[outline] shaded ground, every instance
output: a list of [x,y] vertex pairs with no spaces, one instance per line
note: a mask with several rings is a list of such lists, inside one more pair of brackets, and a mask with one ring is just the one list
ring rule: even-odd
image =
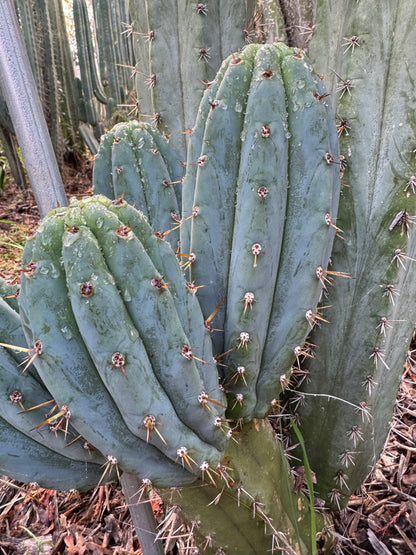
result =
[[[5,477],[0,477],[0,554],[22,554],[43,553],[76,555],[141,554],[119,484],[109,484],[87,493],[57,492],[20,484]],[[360,491],[352,496],[348,508],[336,517],[336,528],[333,532],[340,539],[338,553],[357,554],[416,554],[416,358],[411,350],[407,361],[392,423],[392,430],[384,452],[376,468]],[[4,195],[0,197],[0,220],[13,221],[15,224],[0,222],[0,275],[11,280],[19,277],[21,251],[25,241],[25,228],[35,226],[39,216],[31,192],[18,190],[13,183],[7,185]],[[69,196],[82,195],[90,190],[91,176],[88,167],[85,172],[67,176],[66,187]],[[184,537],[169,542],[168,553],[198,553],[192,546],[191,539]],[[156,496],[151,502],[159,523],[165,518],[163,505]]]

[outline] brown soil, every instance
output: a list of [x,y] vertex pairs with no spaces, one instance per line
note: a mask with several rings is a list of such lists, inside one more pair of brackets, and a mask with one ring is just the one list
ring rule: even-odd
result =
[[[18,483],[3,476],[0,480],[0,554],[42,553],[75,555],[136,554],[141,552],[119,484],[108,484],[86,493],[56,492]],[[339,540],[338,553],[357,554],[416,554],[416,375],[410,357],[406,366],[392,424],[391,433],[384,452],[374,471],[360,490],[353,495],[347,508],[335,517],[336,526],[333,532]],[[0,222],[0,275],[11,280],[19,280],[21,254],[27,230],[36,226],[39,216],[31,191],[18,189],[13,183],[9,183],[0,199],[0,220],[14,221],[13,225]],[[91,189],[91,172],[88,165],[82,173],[69,172],[66,181],[67,196],[90,194]],[[190,541],[182,537],[168,553],[198,553],[190,547]],[[158,522],[164,519],[164,507],[157,495],[151,502]]]

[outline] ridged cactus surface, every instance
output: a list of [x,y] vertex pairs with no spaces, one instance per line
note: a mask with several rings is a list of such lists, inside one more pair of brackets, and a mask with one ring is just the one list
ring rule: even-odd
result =
[[209,337],[193,291],[187,285],[170,245],[156,237],[143,215],[120,199],[112,201],[100,196],[74,202],[70,208],[57,209],[44,219],[36,235],[28,241],[24,253],[24,273],[19,301],[30,322],[30,339],[42,347],[37,365],[40,376],[59,404],[69,407],[73,424],[85,438],[107,456],[115,457],[119,468],[152,481],[155,485],[168,486],[193,482],[205,466],[214,469],[221,460],[231,429],[222,417],[226,405],[219,387]]
[[[177,504],[182,516],[190,527],[196,519],[199,525],[193,529],[195,538],[202,552],[211,555],[222,553],[238,555],[245,553],[256,555],[273,552],[308,554],[313,552],[313,542],[308,497],[295,490],[294,478],[288,473],[288,466],[281,443],[277,441],[267,421],[245,423],[238,437],[238,443],[232,441],[226,452],[227,467],[223,471],[228,476],[227,487],[217,487],[213,484],[196,483],[192,488],[178,488],[174,491],[161,491],[162,497],[168,505]],[[323,527],[323,515],[316,515],[319,530]]]
[[127,123],[120,123],[116,125],[101,138],[99,150],[95,158],[93,172],[94,193],[104,195],[111,199],[122,198],[140,210],[148,219],[154,230],[163,233],[170,232],[165,236],[175,250],[179,239],[179,225],[180,219],[183,166],[179,162],[175,153],[162,135],[148,123],[132,121]]
[[[39,424],[45,420],[44,414],[53,408],[53,397],[41,382],[33,364],[26,368],[27,363],[34,353],[29,351],[25,356],[23,351],[0,346],[0,389],[4,398],[0,408],[0,472],[26,482],[36,482],[43,486],[59,489],[88,489],[95,486],[100,479],[102,472],[101,466],[105,461],[103,456],[95,450],[85,448],[82,441],[77,440],[78,433],[71,425],[66,430],[66,419],[58,416],[50,418],[48,423],[39,428]],[[16,304],[17,288],[8,285],[4,280],[0,279],[0,336],[2,343],[28,350]],[[111,472],[107,478],[114,476]],[[41,405],[34,410],[28,410]]]
[[253,45],[227,59],[203,98],[191,137],[183,194],[183,214],[193,213],[193,217],[181,227],[181,249],[192,256],[183,262],[189,269],[190,280],[200,287],[197,294],[204,314],[211,328],[215,352],[226,390],[230,393],[232,413],[245,418],[262,417],[269,411],[270,403],[286,385],[294,361],[302,356],[304,341],[314,323],[322,318],[316,308],[322,289],[321,271],[325,275],[335,230],[334,224],[340,188],[337,131],[321,80],[313,72],[303,54],[282,44]]
[[[328,298],[323,302],[331,307],[325,312],[329,321],[312,335],[311,342],[317,345],[314,358],[305,362],[311,376],[294,400],[311,465],[317,476],[316,492],[335,508],[344,506],[352,492],[360,485],[379,457],[387,436],[400,379],[416,320],[415,298],[416,276],[416,243],[414,234],[415,188],[414,134],[416,117],[412,78],[416,71],[414,56],[407,44],[415,44],[416,36],[412,22],[416,16],[415,4],[402,1],[375,2],[370,5],[351,1],[341,5],[331,1],[319,1],[317,32],[312,42],[310,54],[318,70],[329,75],[325,80],[337,115],[341,149],[347,163],[345,171],[337,225],[342,228],[344,240],[336,239],[332,256],[333,266],[349,272],[352,279],[338,279],[334,287],[328,287]],[[336,29],[331,21],[343,21]]]
[[254,22],[255,4],[254,0],[209,0],[205,2],[191,2],[187,0],[177,0],[144,2],[140,0],[130,0],[129,5],[133,26],[137,77],[137,97],[141,114],[153,119],[159,130],[171,136],[172,145],[184,160],[186,151],[185,138],[181,133],[193,126],[200,99],[206,82],[213,80],[223,59],[246,43],[256,39]]
[[[56,157],[60,166],[62,166],[65,148],[62,121],[66,119],[66,128],[70,119],[70,125],[77,125],[77,117],[76,108],[73,102],[73,69],[67,66],[73,62],[68,60],[69,46],[64,20],[60,17],[59,8],[55,0],[15,0],[15,5],[20,21],[22,34],[30,62],[36,85],[41,101],[44,114],[51,138]],[[74,131],[64,134],[73,146],[75,142]]]

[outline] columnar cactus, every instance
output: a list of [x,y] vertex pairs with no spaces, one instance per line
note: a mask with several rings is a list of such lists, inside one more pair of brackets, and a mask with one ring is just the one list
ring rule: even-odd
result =
[[[101,120],[111,122],[117,106],[124,106],[128,89],[131,85],[130,73],[134,64],[130,33],[126,33],[130,20],[126,4],[127,0],[121,0],[115,3],[107,0],[94,0],[93,4],[95,24],[95,32],[98,48],[97,56],[95,56],[92,38],[92,34],[85,0],[74,0],[73,5],[78,55],[80,67],[82,86],[82,95],[79,99],[82,109],[84,120],[94,126]],[[106,106],[106,116],[100,118],[98,102]],[[103,130],[101,125],[95,130],[98,139]]]
[[[272,523],[278,515],[290,527],[302,527],[299,542],[307,541],[311,532],[305,499],[294,496],[280,448],[269,435],[264,437],[264,452],[256,448],[256,455],[280,465],[285,474],[276,508],[268,492],[268,480],[255,483],[245,474],[255,426],[240,432],[233,418],[248,420],[266,415],[285,383],[285,373],[303,352],[298,352],[312,323],[321,317],[315,308],[323,285],[317,269],[325,273],[333,236],[339,190],[337,135],[320,78],[314,76],[302,53],[281,45],[251,46],[227,59],[210,89],[213,99],[206,92],[190,148],[198,157],[188,163],[181,227],[192,252],[177,252],[190,276],[186,282],[173,249],[149,225],[143,215],[125,202],[119,190],[114,201],[101,197],[72,202],[70,209],[57,208],[42,223],[38,233],[28,241],[24,252],[22,286],[19,301],[29,344],[38,347],[37,367],[41,378],[60,407],[69,407],[74,427],[118,468],[160,486],[184,486],[199,478],[211,484],[204,494],[222,497],[217,480],[223,480],[229,492],[224,508],[239,501],[243,492],[247,497],[241,517],[246,524],[253,509],[267,527],[266,543],[276,542],[277,529]],[[136,151],[142,150],[139,169],[160,157],[149,150],[159,136],[139,125],[120,125],[102,141],[106,156],[96,171],[104,176],[135,172],[136,156],[131,135],[138,139]],[[226,333],[214,360],[211,341],[217,333],[217,316]],[[215,362],[222,371],[223,388],[229,393],[229,414],[225,415],[226,399],[219,386]],[[278,350],[280,318],[291,323]],[[218,529],[216,543],[229,547],[227,538]],[[290,300],[298,287],[303,289],[296,303]],[[226,294],[225,314],[217,310]],[[239,447],[226,447],[228,440],[239,442]],[[246,538],[235,546],[252,545]],[[246,453],[240,465],[237,452]],[[157,164],[148,173],[159,174]],[[257,495],[265,506],[260,512]],[[149,197],[143,205],[154,203]]]
[[93,4],[94,9],[95,31],[97,35],[97,40],[99,48],[99,53],[98,60],[100,64],[100,74],[101,82],[106,86],[107,92],[106,96],[112,98],[117,103],[121,103],[122,97],[121,87],[119,85],[117,63],[122,63],[122,59],[117,59],[115,44],[117,38],[122,39],[122,28],[118,29],[117,37],[112,24],[111,13],[111,2],[107,0],[95,0]]
[[[126,99],[126,86],[130,86],[131,67],[134,63],[131,35],[128,31],[130,20],[128,8],[128,0],[121,0],[114,2],[107,0],[93,0],[95,30],[98,46],[98,59],[101,79],[108,98],[112,98],[118,105]],[[111,114],[106,114],[110,121]]]
[[157,130],[147,123],[130,122],[117,124],[101,138],[99,150],[95,158],[93,172],[94,193],[104,195],[111,199],[122,198],[129,203],[133,204],[144,213],[155,230],[163,234],[167,232],[166,238],[176,251],[179,237],[182,179],[183,169],[171,147]]
[[192,127],[205,83],[213,80],[223,59],[246,43],[256,40],[255,13],[255,2],[251,0],[211,0],[204,2],[190,2],[186,0],[178,0],[143,2],[139,0],[130,0],[129,6],[133,25],[137,78],[137,97],[141,114],[152,118],[159,130],[171,136],[172,145],[183,159],[186,151],[185,136],[180,134]]
[[88,123],[95,126],[99,123],[99,118],[97,101],[106,104],[107,98],[99,78],[94,54],[87,8],[85,0],[74,0],[73,5],[73,11],[76,36],[78,57],[81,75],[82,91],[82,98],[78,99],[82,105],[81,114],[84,113]]
[[[56,156],[61,167],[63,162],[64,149],[63,130],[61,124],[61,113],[66,112],[65,116],[75,128],[70,134],[70,140],[74,145],[77,122],[76,105],[74,105],[73,76],[72,61],[69,55],[69,44],[66,32],[64,19],[55,0],[14,0],[20,20],[22,33],[34,77]],[[61,105],[65,105],[65,109],[61,109]]]
[[[262,45],[253,44],[225,61],[215,81],[205,93],[191,138],[187,172],[184,182],[183,213],[193,213],[194,217],[188,221],[191,231],[183,224],[181,241],[183,249],[189,248],[192,259],[188,259],[190,280],[201,287],[197,294],[205,317],[213,328],[225,331],[224,335],[213,330],[213,340],[218,361],[226,366],[223,371],[224,385],[231,395],[233,412],[244,418],[263,417],[270,408],[270,403],[286,385],[293,361],[302,356],[304,341],[314,323],[322,318],[316,308],[321,292],[335,229],[334,225],[340,188],[337,132],[321,81],[312,71],[302,53],[280,44]],[[230,354],[222,359],[224,351]]]
[[[335,73],[327,94],[320,75],[313,72],[302,51],[279,44],[249,46],[226,59],[215,78],[202,76],[206,89],[190,139],[182,202],[180,250],[173,249],[148,223],[144,215],[123,200],[131,175],[161,175],[168,166],[158,135],[142,124],[118,127],[103,140],[103,157],[95,170],[113,183],[112,200],[97,196],[53,211],[25,247],[19,304],[27,341],[43,386],[33,386],[33,403],[40,404],[50,394],[60,408],[58,413],[107,458],[104,478],[112,470],[136,474],[145,484],[181,488],[183,508],[199,520],[206,550],[222,547],[229,553],[264,553],[270,547],[302,552],[315,544],[313,521],[308,519],[306,498],[294,493],[280,443],[256,419],[266,416],[282,391],[288,390],[297,413],[311,466],[317,476],[317,492],[330,505],[339,509],[374,461],[384,437],[399,376],[391,370],[405,354],[416,317],[410,298],[416,284],[409,269],[416,259],[416,248],[412,232],[416,183],[411,143],[415,107],[408,76],[416,71],[415,63],[393,26],[396,21],[407,22],[407,39],[416,39],[412,25],[416,9],[404,1],[379,4],[376,14],[362,3],[348,2],[339,36],[333,35],[328,19],[341,19],[333,2],[322,0],[317,37],[311,54],[329,61],[317,69]],[[198,42],[206,39],[206,29],[216,30],[208,16],[219,12],[226,4],[155,3],[137,3],[137,13],[145,15],[143,31],[134,26],[147,67],[135,66],[138,78],[147,80],[153,96],[146,111],[174,143],[185,126],[184,105],[162,82],[165,68],[177,73],[181,43],[195,57],[189,34],[179,33],[168,56],[160,11],[180,15],[191,9]],[[196,67],[186,63],[186,75],[208,67],[212,47],[199,43]],[[138,203],[158,225],[149,206],[162,196],[145,185]],[[312,381],[293,393],[293,377],[309,373]],[[337,215],[341,173],[346,180],[341,213]],[[376,37],[367,30],[376,15],[380,20]],[[16,344],[21,338],[8,336],[15,328],[7,324],[3,335]],[[178,115],[177,123],[169,123],[167,105]],[[0,382],[13,374],[6,361]],[[343,158],[338,151],[338,134],[346,147]],[[12,307],[2,304],[4,314],[13,316]],[[330,98],[340,121],[335,126]],[[234,8],[245,9],[248,4],[240,1]],[[18,418],[7,425],[18,430]],[[32,410],[21,418],[34,419]],[[385,75],[381,88],[376,76]],[[178,28],[188,20],[179,16]],[[27,380],[35,378],[26,367]],[[146,100],[137,99],[143,111]],[[334,235],[338,240],[331,256]]]
[[59,97],[61,108],[60,116],[61,125],[63,129],[64,138],[70,141],[71,146],[76,144],[78,139],[79,114],[78,111],[73,59],[68,36],[63,5],[61,0],[49,0],[49,6],[51,25],[53,31],[54,47],[56,54],[56,67],[58,83]]
[[[100,197],[74,204],[68,209],[58,209],[45,219],[35,236],[27,242],[24,255],[24,273],[19,301],[30,322],[30,340],[40,350],[37,365],[40,376],[60,406],[69,407],[72,422],[86,440],[108,456],[115,457],[120,468],[160,485],[185,484],[193,481],[206,468],[215,468],[220,463],[225,445],[232,432],[224,418],[225,402],[219,387],[208,334],[193,291],[187,286],[173,252],[169,245],[156,237],[142,214],[120,200],[112,201]],[[176,268],[176,272],[168,271],[169,267]]]
[[[337,280],[335,287],[328,287],[328,296],[324,303],[332,306],[325,312],[329,322],[313,333],[310,341],[318,346],[314,356],[305,363],[311,377],[295,395],[292,406],[296,406],[311,465],[317,476],[316,492],[335,508],[344,507],[350,495],[362,482],[377,460],[385,442],[401,375],[416,321],[415,291],[416,285],[416,243],[414,233],[415,197],[414,121],[416,105],[412,91],[412,76],[416,71],[415,61],[408,46],[416,41],[415,30],[411,23],[416,16],[415,3],[389,1],[372,3],[371,9],[364,3],[349,2],[342,5],[323,0],[318,7],[317,34],[311,44],[311,55],[319,72],[331,74],[325,79],[338,120],[341,149],[347,163],[344,176],[340,209],[336,223],[343,231],[344,240],[337,238],[331,258],[334,266],[350,272],[351,279]],[[333,21],[343,21],[335,31]]]

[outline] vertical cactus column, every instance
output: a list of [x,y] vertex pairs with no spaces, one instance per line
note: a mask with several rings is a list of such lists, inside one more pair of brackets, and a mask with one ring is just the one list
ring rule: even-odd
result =
[[186,0],[163,2],[159,0],[145,3],[138,0],[130,0],[130,11],[133,22],[137,77],[137,97],[141,114],[152,117],[160,130],[171,136],[172,144],[183,160],[186,152],[185,136],[180,133],[193,126],[198,106],[205,84],[213,79],[223,59],[244,45],[246,40],[253,40],[255,2],[251,0],[235,1],[211,0],[199,3]]
[[[72,61],[69,52],[69,44],[63,17],[57,0],[30,0],[26,2],[20,0],[14,0],[21,25],[21,30],[45,116],[57,160],[61,167],[65,150],[62,120],[62,115],[67,118],[66,131],[65,135],[73,145],[76,141],[77,117],[76,108],[74,101]],[[66,109],[61,109],[64,104]]]
[[77,97],[75,89],[75,82],[74,67],[65,20],[65,15],[63,9],[62,0],[49,0],[48,4],[50,13],[51,23],[53,34],[57,76],[59,89],[60,113],[61,126],[63,130],[64,139],[69,140],[71,145],[75,145],[78,139],[78,135],[79,117],[77,103]]
[[[117,3],[106,0],[94,0],[93,4],[95,23],[95,30],[97,38],[99,64],[101,81],[105,84],[106,93],[117,105],[126,99],[126,88],[131,89],[131,68],[134,64],[134,58],[132,50],[132,37],[129,31],[130,21],[130,15],[128,9],[128,0],[121,0]],[[107,114],[108,121],[112,114]]]
[[[101,82],[98,73],[91,35],[87,6],[85,0],[74,0],[73,5],[73,11],[77,45],[77,49],[80,68],[82,89],[82,105],[83,109],[79,112],[85,115],[87,122],[96,127],[100,122],[98,106],[97,102],[107,104],[107,98]],[[100,136],[103,130],[100,125],[96,131],[96,135]]]
[[18,16],[24,41],[37,88],[42,103],[44,99],[44,85],[42,75],[42,71],[41,50],[37,47],[38,43],[38,32],[36,22],[36,17],[34,12],[34,8],[32,0],[27,1],[21,0],[15,0],[14,2]]
[[44,95],[42,104],[46,120],[59,167],[63,165],[63,136],[60,121],[60,104],[57,69],[56,48],[54,48],[54,31],[52,27],[51,16],[49,8],[49,4],[47,0],[34,0],[34,10],[36,14],[37,34],[38,43],[34,46],[41,52],[42,70],[42,78]]
[[20,35],[18,23],[13,5],[11,0],[7,0],[0,5],[0,66],[4,87],[3,91],[10,115],[22,153],[40,212],[42,216],[50,209],[52,205],[66,205],[66,198],[62,182],[56,162],[38,94],[30,67],[29,60]]
[[[416,244],[413,226],[415,211],[415,191],[414,125],[416,104],[412,92],[412,76],[416,72],[415,61],[407,45],[416,42],[415,30],[411,23],[416,15],[414,3],[405,2],[378,2],[368,5],[351,1],[339,6],[332,2],[320,1],[316,33],[311,45],[311,56],[322,74],[332,73],[326,81],[337,116],[341,147],[346,163],[340,208],[336,225],[343,230],[344,240],[337,238],[331,258],[334,266],[350,272],[352,280],[337,280],[334,287],[328,286],[326,304],[331,305],[326,313],[329,323],[312,333],[311,342],[317,345],[315,357],[305,363],[311,378],[294,397],[312,469],[317,473],[317,493],[335,508],[344,506],[349,496],[362,482],[377,460],[385,442],[403,367],[416,320],[415,290],[416,284]],[[333,20],[343,22],[339,28],[334,29]]]
[[[106,85],[106,96],[112,98],[117,103],[121,103],[121,93],[119,85],[117,63],[122,61],[117,59],[116,46],[116,40],[117,40],[115,27],[116,21],[112,21],[111,3],[107,0],[95,0],[93,4],[94,9],[95,29],[99,50],[100,76],[101,82]],[[122,30],[121,27],[118,31],[120,40],[122,38],[121,34]],[[108,114],[106,114],[109,120],[112,117]]]
[[23,167],[18,154],[17,143],[13,131],[13,127],[11,124],[6,104],[0,93],[0,141],[3,152],[8,162],[14,180],[19,187],[26,188],[26,182]]
[[280,43],[271,45],[249,45],[243,51],[228,58],[203,98],[195,127],[192,132],[183,195],[183,214],[194,214],[181,228],[182,247],[190,246],[183,266],[189,269],[190,281],[202,287],[196,292],[211,333],[224,386],[230,395],[230,406],[233,413],[245,419],[264,416],[270,408],[270,402],[287,386],[292,362],[302,354],[302,346],[313,323],[322,317],[315,309],[323,286],[316,273],[318,268],[325,272],[335,231],[327,219],[336,215],[340,186],[339,167],[330,161],[338,159],[337,131],[329,105],[319,99],[324,95],[321,79],[314,75],[302,53]]
[[[95,56],[92,38],[93,32],[90,25],[86,3],[81,0],[75,0],[73,4],[78,53],[80,65],[82,88],[82,96],[79,101],[83,107],[82,114],[86,121],[95,127],[99,119],[105,121],[106,125],[110,125],[117,108],[126,105],[127,90],[131,88],[131,69],[134,64],[131,42],[131,34],[129,30],[130,21],[126,0],[114,3],[106,0],[94,0],[93,5],[95,26],[94,30],[98,51]],[[97,101],[107,106],[105,116],[101,116]],[[98,139],[103,132],[103,128],[101,124],[94,132]]]

